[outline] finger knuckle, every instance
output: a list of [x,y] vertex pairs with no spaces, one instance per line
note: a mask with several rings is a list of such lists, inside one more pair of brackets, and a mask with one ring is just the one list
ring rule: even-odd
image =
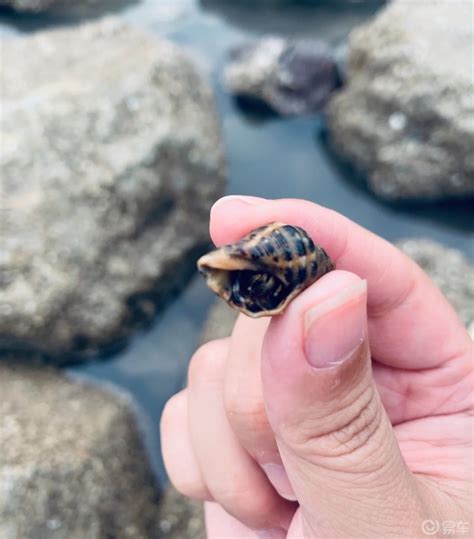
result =
[[186,496],[202,500],[209,499],[208,490],[201,476],[200,470],[195,463],[188,461],[184,462],[180,459],[176,459],[176,454],[180,452],[179,442],[173,434],[178,425],[183,427],[179,420],[179,407],[183,405],[183,395],[180,393],[171,398],[166,404],[160,421],[163,461],[170,481],[179,492]]
[[160,425],[161,435],[164,439],[172,427],[175,422],[176,412],[181,398],[179,393],[172,396],[166,403],[163,410],[160,421]]
[[201,379],[203,377],[207,377],[215,374],[216,368],[220,366],[225,359],[228,349],[228,339],[220,339],[218,340],[211,341],[199,347],[194,354],[191,359],[188,370],[188,379],[190,384]]
[[[249,526],[255,528],[265,527],[268,523],[268,517],[269,509],[272,505],[265,493],[249,482],[232,476],[229,481],[221,481],[213,491],[214,498],[231,514],[240,521]],[[249,496],[250,491],[252,493],[251,502]]]
[[234,427],[248,431],[262,432],[268,425],[268,421],[263,399],[258,397],[252,398],[243,398],[244,391],[240,388],[234,388],[233,390],[226,392],[224,400],[225,411],[229,420]]
[[176,490],[183,495],[194,499],[212,501],[213,499],[202,479],[195,474],[183,473],[171,473],[169,476],[170,481]]

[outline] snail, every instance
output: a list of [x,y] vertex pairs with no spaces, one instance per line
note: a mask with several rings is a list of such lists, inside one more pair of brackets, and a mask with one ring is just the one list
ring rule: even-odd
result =
[[236,243],[219,248],[201,257],[198,261],[198,268],[206,280],[208,286],[231,306],[254,318],[281,314],[290,302],[303,290],[325,274],[335,268],[334,264],[323,248],[315,245],[309,236],[302,228],[279,222],[274,222],[256,229]]

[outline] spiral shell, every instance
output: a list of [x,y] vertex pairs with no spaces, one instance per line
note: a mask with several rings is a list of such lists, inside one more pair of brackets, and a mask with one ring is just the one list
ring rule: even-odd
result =
[[208,286],[231,306],[254,318],[280,314],[294,297],[319,278],[335,268],[333,262],[322,248],[315,245],[312,240],[304,230],[298,227],[278,222],[274,222],[253,231],[235,244],[227,245],[202,256],[198,262],[198,268],[205,278]]

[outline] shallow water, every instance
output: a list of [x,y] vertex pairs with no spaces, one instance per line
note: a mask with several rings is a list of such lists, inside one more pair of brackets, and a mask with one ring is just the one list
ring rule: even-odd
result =
[[[223,90],[219,78],[228,49],[246,39],[271,32],[300,36],[311,35],[325,39],[336,45],[344,40],[351,28],[366,20],[382,3],[320,3],[302,2],[297,6],[255,8],[248,3],[229,0],[155,0],[129,1],[115,2],[115,14],[158,35],[165,36],[187,49],[214,85],[217,103],[221,116],[229,166],[228,193],[250,194],[272,198],[285,197],[298,197],[312,200],[337,210],[389,240],[407,237],[429,237],[462,250],[472,257],[473,224],[473,204],[454,205],[446,204],[424,207],[414,205],[392,206],[375,199],[349,170],[333,159],[326,146],[322,119],[318,117],[284,120],[262,115],[244,114]],[[131,393],[137,401],[151,454],[160,476],[164,478],[160,457],[157,424],[166,399],[183,386],[188,360],[198,342],[201,328],[213,298],[199,278],[195,278],[182,295],[160,315],[153,326],[135,335],[127,349],[111,359],[74,367],[68,371],[74,375],[90,377],[99,381],[107,380]],[[94,8],[86,9],[80,8],[72,12],[19,16],[7,10],[0,11],[0,36],[14,36],[48,27],[73,24],[79,20],[92,19],[105,13],[103,9]]]

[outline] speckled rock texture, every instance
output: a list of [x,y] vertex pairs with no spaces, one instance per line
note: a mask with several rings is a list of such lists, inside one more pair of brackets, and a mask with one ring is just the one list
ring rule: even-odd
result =
[[328,122],[335,148],[367,175],[370,188],[378,195],[387,199],[437,199],[474,196],[474,82],[472,76],[472,51],[474,36],[474,5],[470,2],[412,2],[404,0],[394,0],[373,21],[354,32],[350,40],[347,83],[343,90],[331,101],[328,112]]
[[338,74],[335,60],[329,47],[322,41],[307,39],[290,41],[277,37],[266,37],[251,43],[245,44],[233,50],[231,54],[231,61],[224,72],[224,82],[229,91],[238,96],[249,97],[262,101],[277,113],[288,116],[294,116],[317,113],[324,107],[331,93],[338,86]]
[[440,289],[456,310],[471,336],[474,340],[474,265],[458,250],[448,248],[437,242],[427,239],[408,239],[398,242],[397,246],[411,258],[420,265]]
[[55,370],[4,362],[0,366],[0,538],[5,539],[103,539],[113,537],[117,539],[142,539],[155,537],[158,494],[128,398],[82,382],[72,381]]
[[[406,239],[397,243],[398,247],[406,254],[421,266],[448,299],[459,315],[471,336],[474,340],[474,265],[458,250],[449,248],[439,243],[429,239]],[[222,301],[216,301],[211,309],[202,334],[202,342],[207,342],[211,340],[226,337],[230,335],[238,313]]]
[[183,496],[172,487],[169,487],[161,500],[158,514],[157,537],[165,539],[206,539],[203,506],[202,502],[192,500]]
[[2,61],[9,68],[1,70],[2,104],[1,126],[2,144],[2,251],[0,259],[0,348],[33,347],[62,363],[69,360],[70,354],[84,356],[125,337],[138,318],[153,316],[154,309],[194,271],[196,257],[208,243],[207,223],[210,206],[223,191],[225,170],[220,133],[210,89],[181,51],[168,42],[157,40],[112,18],[72,29],[37,33],[31,37],[6,40],[2,43]]

